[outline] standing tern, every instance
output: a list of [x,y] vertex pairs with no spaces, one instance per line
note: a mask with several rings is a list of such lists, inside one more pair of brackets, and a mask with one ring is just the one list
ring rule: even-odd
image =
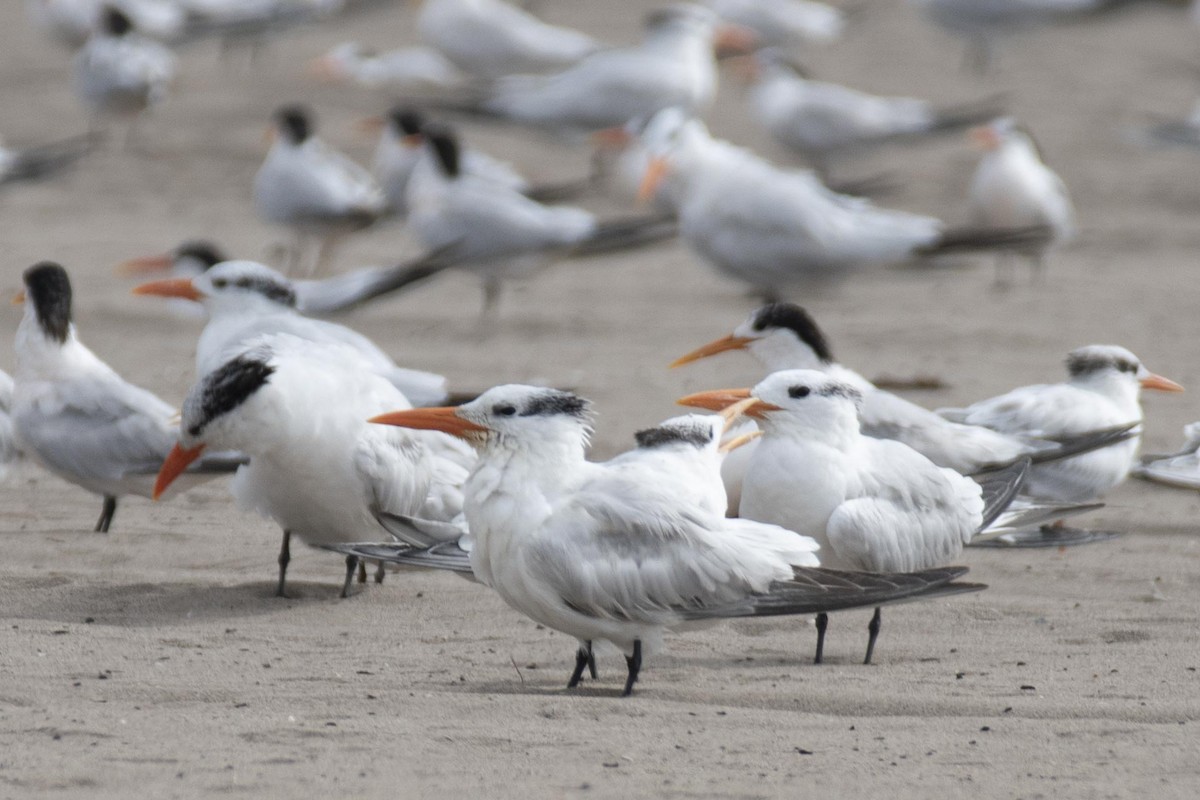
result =
[[591,213],[580,208],[544,205],[508,187],[463,171],[458,138],[448,129],[427,125],[424,129],[424,155],[410,178],[406,197],[411,228],[429,250],[439,252],[455,267],[478,274],[483,282],[485,316],[494,309],[504,280],[525,277],[568,255],[591,254],[640,245],[674,235],[675,224],[658,216],[641,216],[602,222]]
[[[1004,117],[972,130],[971,135],[984,151],[970,186],[969,203],[973,220],[979,225],[997,227],[1044,226],[1049,234],[1043,241],[1032,243],[1028,249],[1015,251],[1031,260],[1035,278],[1043,274],[1046,253],[1070,240],[1074,233],[1074,210],[1065,184],[1057,174],[1045,165],[1032,136],[1010,117]],[[999,272],[1013,253],[999,253],[997,281],[1005,280]]]
[[423,40],[438,50],[457,67],[477,77],[489,79],[508,74],[549,71],[568,67],[601,47],[597,40],[578,31],[545,23],[521,8],[500,0],[425,0],[417,18],[417,29]]
[[846,573],[814,568],[813,540],[775,526],[724,517],[678,500],[672,491],[674,481],[649,478],[642,469],[617,461],[599,464],[586,461],[584,452],[591,429],[589,403],[573,394],[544,388],[510,385],[490,389],[474,401],[460,407],[396,412],[374,418],[379,423],[447,432],[473,442],[481,458],[464,486],[464,511],[473,539],[469,560],[476,578],[497,591],[511,606],[540,623],[577,638],[579,645],[572,686],[589,662],[590,642],[608,641],[625,653],[628,671],[623,694],[631,694],[644,657],[661,645],[663,630],[726,617],[807,613],[873,605],[879,596],[891,600],[960,589],[950,582],[965,570],[952,568],[905,575]]
[[147,283],[134,289],[135,294],[184,299],[203,304],[210,318],[196,346],[197,378],[201,378],[247,347],[258,337],[265,334],[287,334],[316,345],[339,344],[353,349],[372,371],[389,381],[415,405],[425,405],[446,402],[446,378],[432,373],[398,367],[393,360],[362,334],[336,323],[304,317],[297,309],[297,294],[290,281],[269,267],[251,261],[226,261],[191,279],[169,279]]
[[810,172],[782,170],[749,151],[713,139],[701,121],[693,119],[686,121],[649,161],[639,195],[653,198],[663,180],[676,183],[670,193],[679,199],[680,234],[685,242],[723,275],[740,280],[771,301],[793,286],[819,287],[847,277],[853,269],[965,251],[1002,249],[1021,246],[1046,236],[1042,227],[1010,229],[950,228],[937,218],[878,207],[867,200],[834,193]]
[[997,109],[994,100],[956,107],[939,108],[930,102],[919,98],[876,96],[837,84],[814,80],[801,68],[772,48],[755,54],[758,76],[749,98],[757,119],[777,142],[804,155],[813,163],[826,167],[833,156],[893,141],[910,141],[979,124],[995,116]]
[[[450,520],[462,510],[461,486],[468,469],[454,459],[440,456],[442,435],[403,431],[367,424],[366,419],[398,404],[408,406],[405,396],[371,369],[353,348],[334,344],[317,344],[285,334],[258,337],[243,351],[204,376],[191,390],[184,405],[178,440],[162,465],[153,491],[156,498],[206,449],[239,448],[250,457],[250,463],[238,471],[232,489],[240,506],[274,520],[283,528],[277,595],[284,597],[292,534],[315,546],[382,538],[386,530],[379,518],[391,514]],[[348,555],[342,597],[346,597],[359,559]]]
[[[1073,350],[1067,357],[1068,382],[1027,386],[962,408],[940,409],[938,413],[953,421],[987,427],[1007,434],[1055,438],[1070,436],[1102,428],[1142,422],[1143,414],[1139,399],[1140,388],[1172,392],[1184,391],[1179,384],[1150,372],[1129,349],[1112,345],[1090,345]],[[1133,465],[1140,440],[1140,424],[1133,436],[1123,443],[1071,457],[1033,466],[1024,490],[1031,497],[1048,500],[1082,502],[1099,498],[1125,480]]]
[[[12,397],[11,416],[20,448],[55,475],[103,497],[103,510],[94,530],[107,533],[115,513],[119,497],[130,494],[151,497],[155,474],[173,445],[175,409],[151,393],[125,381],[78,340],[72,320],[72,290],[66,271],[56,263],[42,262],[24,272],[24,314],[16,334],[17,365]],[[187,475],[186,486],[232,472],[244,459],[226,454],[199,461]]]
[[[718,409],[752,396],[756,401],[745,413],[761,421],[765,433],[753,455],[742,489],[741,516],[787,528],[820,542],[822,565],[842,569],[893,572],[913,572],[947,564],[961,554],[962,547],[999,515],[1015,496],[1028,467],[1027,460],[1005,470],[986,492],[979,483],[950,469],[939,467],[903,443],[862,436],[857,416],[863,397],[856,385],[814,370],[788,370],[774,373],[751,390],[731,390],[700,393],[680,400],[686,405]],[[877,607],[869,626],[869,639],[864,663],[870,664],[882,618]],[[827,617],[818,616],[817,664],[822,660]]]
[[707,109],[715,97],[718,80],[714,48],[745,52],[751,47],[752,38],[745,29],[721,26],[714,12],[701,6],[677,3],[648,15],[644,40],[639,46],[598,51],[567,70],[551,75],[512,75],[496,81],[470,106],[474,110],[528,124],[565,129],[595,130],[622,125],[636,117],[647,117],[661,109],[675,106],[697,112]]
[[315,136],[310,114],[304,107],[289,105],[276,110],[273,121],[274,142],[254,181],[254,201],[257,212],[265,220],[291,229],[296,236],[293,264],[301,263],[306,237],[314,237],[320,242],[315,260],[308,271],[316,271],[325,266],[337,241],[344,236],[372,225],[386,210],[386,197],[369,172]]
[[74,57],[74,87],[77,95],[92,116],[93,128],[97,127],[98,118],[104,115],[119,117],[129,121],[126,144],[130,142],[136,120],[141,113],[165,100],[176,69],[176,58],[166,47],[137,33],[128,17],[115,7],[106,7],[101,17],[100,26]]

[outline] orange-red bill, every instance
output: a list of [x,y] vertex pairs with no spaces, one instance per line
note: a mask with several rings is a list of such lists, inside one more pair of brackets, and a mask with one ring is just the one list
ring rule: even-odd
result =
[[1161,391],[1172,392],[1181,392],[1185,391],[1183,386],[1171,380],[1159,375],[1153,373],[1140,380],[1140,384],[1142,388]]
[[638,203],[645,203],[654,197],[659,187],[669,170],[669,163],[667,159],[662,157],[654,157],[648,164],[639,187],[637,198]]
[[203,296],[195,287],[191,279],[167,279],[165,280],[155,281],[139,285],[132,290],[133,294],[185,299],[199,302],[203,300]]
[[[723,411],[751,397],[750,389],[725,389],[702,392],[686,396],[677,400],[677,404],[690,407],[695,407],[715,411]],[[753,398],[754,402],[745,406],[741,411],[744,415],[756,419],[762,419],[767,412],[782,410],[778,406]]]
[[720,453],[727,454],[741,447],[762,436],[765,432],[760,429],[756,430],[734,437],[725,441],[720,444],[718,450]]
[[370,418],[368,422],[422,430],[434,430],[465,439],[474,438],[489,431],[487,427],[475,424],[459,416],[455,407],[436,407],[415,409],[386,413]]
[[1000,145],[1001,141],[1000,137],[990,125],[984,125],[971,128],[968,132],[969,139],[982,149],[987,150],[994,150]]
[[759,36],[752,30],[746,27],[734,24],[725,23],[718,27],[714,36],[714,51],[718,58],[754,53],[759,44]]
[[754,340],[749,337],[739,337],[731,334],[701,347],[677,359],[670,364],[669,368],[676,368],[695,361],[727,351],[744,349]]
[[153,500],[158,500],[175,479],[186,470],[188,466],[200,456],[205,448],[205,444],[200,444],[192,448],[184,448],[176,443],[165,460],[157,476],[152,496]]
[[633,138],[630,132],[623,127],[619,126],[602,129],[591,134],[592,145],[598,148],[609,150],[621,150],[630,144]]
[[23,305],[25,301],[26,297],[25,293],[22,289],[12,296],[11,300],[11,304],[15,306]]

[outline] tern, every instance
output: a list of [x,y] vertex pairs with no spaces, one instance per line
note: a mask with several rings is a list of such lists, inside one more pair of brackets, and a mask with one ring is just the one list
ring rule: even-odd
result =
[[799,45],[828,43],[837,40],[844,32],[847,22],[847,15],[844,11],[826,4],[809,0],[707,0],[706,4],[723,20],[749,29],[757,35],[760,45],[787,48]]
[[416,406],[446,402],[446,378],[432,373],[398,367],[393,360],[362,334],[332,322],[307,318],[297,310],[297,293],[289,279],[264,265],[248,261],[227,261],[214,266],[194,278],[167,279],[144,284],[134,289],[134,294],[184,299],[203,304],[210,318],[199,339],[196,352],[197,378],[201,378],[247,347],[258,337],[265,334],[287,334],[316,345],[339,344],[352,348],[371,370],[388,380]]
[[254,181],[254,203],[259,216],[265,220],[291,229],[296,236],[293,264],[300,263],[306,238],[314,237],[320,242],[316,258],[309,271],[320,270],[329,259],[338,239],[371,225],[386,211],[385,195],[369,172],[315,136],[310,113],[300,106],[285,106],[276,111],[273,119],[275,140]]
[[379,53],[359,42],[344,42],[309,64],[309,73],[319,79],[335,83],[350,82],[365,88],[407,93],[457,89],[462,86],[465,76],[449,61],[436,50],[425,47],[410,47]]
[[[1074,234],[1074,210],[1065,184],[1057,174],[1045,165],[1031,134],[1010,117],[1004,117],[972,130],[971,135],[984,151],[970,186],[969,203],[973,220],[978,225],[995,227],[1044,226],[1049,233],[1042,241],[1032,243],[1028,249],[1013,251],[1030,259],[1036,277],[1043,275],[1046,252],[1068,242]],[[1013,253],[1001,253],[997,255],[999,271]],[[1003,282],[998,271],[997,280]]]
[[609,641],[625,654],[628,669],[623,695],[631,694],[644,657],[661,645],[663,630],[726,617],[806,613],[872,605],[876,596],[895,600],[928,592],[959,591],[951,581],[965,570],[956,567],[899,576],[840,572],[817,569],[812,540],[775,526],[724,517],[674,496],[672,478],[654,479],[646,470],[619,460],[598,464],[583,457],[592,426],[588,402],[570,392],[511,384],[490,389],[474,401],[459,407],[395,412],[373,418],[376,423],[451,433],[475,444],[481,459],[464,485],[464,513],[473,539],[469,560],[476,579],[496,590],[509,605],[540,623],[577,638],[579,645],[571,686],[577,683],[590,659],[590,642]]
[[521,8],[500,0],[425,0],[417,18],[417,29],[423,40],[435,48],[458,68],[477,77],[489,79],[508,74],[549,71],[568,67],[600,48],[600,44],[593,38],[578,31],[545,23]]
[[[912,572],[945,565],[959,556],[964,545],[995,519],[1014,498],[1029,466],[1027,459],[1007,468],[985,486],[952,470],[939,467],[903,443],[863,436],[857,415],[864,396],[855,385],[815,370],[787,370],[771,374],[751,390],[729,390],[699,393],[679,400],[686,405],[716,409],[750,398],[757,400],[745,412],[760,421],[765,433],[753,455],[743,484],[740,510],[742,517],[781,526],[820,542],[822,565],[832,568],[881,572]],[[881,623],[881,612],[877,607],[869,626],[869,638],[864,664],[870,664]],[[817,664],[822,660],[827,617],[818,616]]]
[[957,107],[938,108],[928,101],[918,98],[877,96],[837,84],[812,79],[806,71],[772,48],[756,53],[755,62],[759,72],[749,99],[759,122],[777,142],[802,154],[813,163],[827,167],[833,156],[891,142],[916,140],[981,123],[997,115],[996,103],[990,100]]
[[1066,358],[1068,382],[1026,386],[963,408],[939,409],[938,413],[953,421],[986,427],[1014,436],[1028,435],[1051,438],[1070,436],[1101,428],[1138,423],[1133,436],[1123,443],[1068,458],[1033,466],[1023,491],[1031,497],[1055,501],[1086,502],[1102,496],[1125,480],[1133,465],[1139,444],[1143,414],[1138,395],[1141,388],[1171,392],[1184,391],[1178,383],[1150,372],[1130,350],[1114,345],[1090,345],[1071,351]]
[[[283,333],[255,338],[246,349],[207,374],[191,389],[184,405],[177,442],[161,466],[153,493],[157,499],[184,469],[208,449],[239,448],[250,457],[250,463],[238,471],[231,489],[240,506],[274,520],[283,528],[277,595],[284,597],[292,534],[315,546],[381,538],[387,531],[380,520],[391,514],[449,520],[462,511],[461,485],[468,471],[457,459],[444,457],[443,435],[396,430],[366,423],[367,418],[397,405],[408,406],[405,396],[365,364],[357,350],[340,344],[316,344]],[[348,555],[342,597],[347,597],[358,559]]]
[[1046,236],[1042,227],[1010,229],[950,228],[937,218],[878,207],[869,201],[832,192],[812,172],[782,170],[751,152],[713,139],[701,121],[692,118],[681,125],[648,164],[639,195],[653,198],[663,180],[677,183],[670,193],[679,199],[680,237],[722,275],[744,282],[770,302],[795,286],[818,288],[846,277],[856,268],[889,264],[957,252],[1018,247]]
[[130,144],[136,120],[142,112],[164,101],[176,70],[176,58],[166,47],[137,33],[128,17],[115,7],[106,7],[101,15],[100,26],[74,57],[74,87],[77,95],[92,116],[93,129],[97,129],[100,116],[115,116],[129,121],[126,144]]
[[[151,497],[155,474],[173,445],[176,410],[153,394],[125,381],[78,340],[72,320],[72,292],[67,272],[58,264],[43,261],[24,272],[24,314],[16,333],[17,368],[14,377],[11,416],[20,448],[48,470],[66,480],[103,497],[103,509],[94,530],[108,532],[120,497],[131,494]],[[232,454],[214,454],[188,471],[185,487],[232,472],[244,459]]]
[[639,46],[598,51],[567,70],[551,75],[513,75],[498,80],[473,102],[468,103],[468,109],[528,124],[562,129],[591,131],[622,125],[634,118],[647,117],[661,109],[676,106],[695,112],[707,110],[716,95],[718,78],[713,48],[722,47],[730,51],[748,51],[752,38],[745,29],[721,25],[712,10],[691,4],[675,4],[648,15],[644,40]]
[[427,125],[424,129],[424,154],[409,180],[407,199],[410,228],[429,250],[441,253],[452,267],[476,273],[483,280],[484,316],[494,310],[504,280],[526,277],[568,255],[594,254],[641,245],[675,235],[675,225],[659,216],[638,216],[602,222],[591,213],[576,207],[543,205],[515,190],[463,171],[459,140],[449,129]]
[[[358,268],[325,278],[292,280],[272,271],[272,281],[290,288],[295,298],[295,310],[305,314],[328,315],[346,311],[434,276],[449,265],[438,253],[429,253],[393,266]],[[191,280],[217,264],[232,260],[215,244],[206,240],[188,240],[166,253],[135,258],[118,265],[117,271],[124,276],[143,276],[166,273],[175,279]],[[185,298],[178,307],[172,306],[184,315],[193,316],[202,309]]]

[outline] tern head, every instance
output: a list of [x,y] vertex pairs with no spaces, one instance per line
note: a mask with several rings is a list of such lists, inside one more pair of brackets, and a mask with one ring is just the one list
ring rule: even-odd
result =
[[637,431],[634,437],[640,450],[654,450],[699,451],[714,456],[722,455],[753,440],[758,434],[746,434],[722,442],[723,434],[732,427],[745,410],[756,402],[751,397],[740,403],[736,403],[724,409],[717,415],[689,414],[670,418],[653,427]]
[[717,390],[690,395],[677,401],[686,406],[722,410],[751,398],[755,401],[745,408],[745,415],[759,420],[768,432],[775,431],[798,433],[808,438],[829,439],[846,431],[858,431],[858,416],[864,396],[857,388],[822,372],[811,370],[796,369],[774,372],[752,389]]
[[169,270],[179,277],[188,277],[201,274],[216,264],[228,259],[216,244],[202,240],[190,240],[184,242],[168,253],[128,260],[117,267],[118,273],[129,276],[133,276],[165,272]]
[[1066,364],[1071,383],[1085,386],[1094,390],[1120,396],[1136,397],[1140,388],[1180,393],[1184,388],[1173,381],[1150,372],[1133,353],[1123,347],[1112,345],[1089,345],[1072,351],[1067,355]]
[[460,173],[460,149],[458,139],[455,133],[447,126],[430,124],[424,126],[422,132],[425,142],[434,158],[442,175],[451,180],[458,177]]
[[243,313],[284,308],[296,308],[296,294],[292,283],[282,274],[260,263],[249,261],[225,261],[190,279],[175,279],[151,282],[134,288],[134,294],[181,298],[204,303],[210,314],[231,313]]
[[464,439],[482,451],[497,450],[522,450],[537,454],[549,454],[564,451],[581,456],[591,431],[590,402],[570,392],[550,388],[511,384],[491,388],[469,403],[457,407],[425,408],[388,413],[372,418],[371,422],[423,430],[436,430]]
[[751,30],[742,26],[722,22],[714,10],[692,3],[677,3],[650,12],[644,18],[644,28],[649,39],[683,38],[711,45],[717,56],[751,53],[759,44],[757,35]]
[[238,355],[211,372],[193,387],[185,401],[182,409],[180,438],[161,467],[154,488],[153,496],[156,500],[182,472],[210,446],[220,449],[244,446],[243,437],[237,436],[238,423],[234,414],[268,384],[276,369],[270,364],[271,353],[263,346]]
[[819,369],[833,362],[833,354],[825,336],[810,315],[800,306],[789,303],[772,303],[757,309],[728,336],[716,340],[677,359],[670,367],[676,367],[727,351],[746,350],[770,370],[793,369]]
[[1013,117],[1006,116],[994,119],[990,123],[972,128],[968,132],[968,136],[979,148],[989,152],[998,150],[1008,145],[1028,148],[1040,161],[1041,150],[1029,129],[1021,124]]
[[638,199],[643,202],[658,195],[661,186],[670,177],[665,189],[669,195],[678,196],[692,174],[694,165],[702,163],[704,154],[710,151],[704,146],[713,142],[705,124],[678,107],[670,107],[659,111],[649,118],[642,127],[638,138],[647,159],[638,192]]
[[128,16],[117,7],[109,5],[104,8],[100,21],[100,28],[105,34],[115,37],[122,37],[134,30],[134,25]]
[[300,105],[288,105],[277,109],[273,116],[273,123],[280,138],[293,146],[299,146],[311,137],[314,129],[311,112],[305,107]]
[[72,323],[72,289],[66,270],[59,264],[47,261],[39,263],[27,269],[23,275],[24,287],[25,319],[35,321],[43,336],[49,340],[63,345],[71,335]]

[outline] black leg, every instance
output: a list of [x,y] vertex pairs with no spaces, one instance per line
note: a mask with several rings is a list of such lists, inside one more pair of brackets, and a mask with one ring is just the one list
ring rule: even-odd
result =
[[588,667],[590,676],[593,680],[598,679],[598,673],[591,639],[587,643],[587,651]]
[[105,494],[101,514],[94,529],[95,532],[108,532],[117,507],[117,497]]
[[348,598],[350,595],[350,588],[356,571],[360,562],[359,557],[350,555],[346,557],[346,574],[341,595],[342,598]]
[[588,668],[592,679],[597,679],[598,676],[592,643],[589,639],[584,647],[578,647],[576,657],[576,663],[567,688],[575,688],[581,680],[584,668]]
[[633,655],[626,657],[628,672],[627,679],[622,693],[622,697],[626,697],[631,695],[633,690],[633,685],[637,682],[642,662],[642,651],[640,639],[634,641]]
[[374,578],[376,584],[383,584],[386,574],[385,562],[381,561],[378,562]]
[[276,595],[278,597],[286,597],[285,589],[287,568],[290,561],[290,544],[291,532],[288,530],[284,530],[281,548],[278,558],[279,572],[278,585]]
[[361,560],[357,563],[358,583],[365,584],[367,580],[366,562]]
[[814,664],[821,664],[823,661],[823,652],[825,636],[828,624],[828,614],[824,612],[819,612],[815,619],[815,623],[818,636]]
[[881,627],[881,609],[877,607],[871,620],[868,627],[869,633],[868,645],[865,658],[863,664],[870,665],[877,637]]

